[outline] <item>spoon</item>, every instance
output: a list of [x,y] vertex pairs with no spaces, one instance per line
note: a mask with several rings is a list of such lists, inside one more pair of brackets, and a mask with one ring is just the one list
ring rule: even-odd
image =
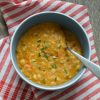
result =
[[92,73],[99,79],[100,79],[100,66],[98,65],[97,65],[89,60],[80,55],[76,52],[68,47],[67,46],[67,50],[68,50],[75,56],[88,68],[89,68]]

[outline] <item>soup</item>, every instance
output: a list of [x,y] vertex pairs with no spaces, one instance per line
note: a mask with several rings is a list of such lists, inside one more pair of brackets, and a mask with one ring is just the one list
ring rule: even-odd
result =
[[25,32],[25,33],[21,38],[19,41],[16,52],[16,57],[18,65],[23,74],[30,80],[34,82],[42,85],[51,86],[58,85],[68,81],[75,76],[80,68],[81,63],[80,62],[76,57],[69,52],[66,48],[69,47],[76,51],[80,54],[82,54],[80,45],[77,39],[73,33],[69,31],[62,28],[62,27],[55,23],[50,22],[47,22],[39,24],[33,26]]

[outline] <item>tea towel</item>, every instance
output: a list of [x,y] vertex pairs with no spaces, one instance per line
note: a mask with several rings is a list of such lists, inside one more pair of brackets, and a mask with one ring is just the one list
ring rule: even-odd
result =
[[55,91],[46,91],[40,90],[36,88],[31,86],[26,83],[19,77],[14,68],[11,61],[10,56],[10,40],[14,32],[18,26],[23,20],[29,16],[39,12],[48,11],[60,12],[70,16],[71,17],[78,21],[85,30],[88,36],[91,47],[91,61],[98,64],[98,59],[96,53],[94,42],[92,27],[89,18],[88,11],[86,6],[57,0],[0,0],[0,8],[5,21],[8,28],[9,36],[6,37],[0,40],[0,98],[4,100],[100,100],[100,80],[99,80],[87,69],[83,76],[82,77],[77,83],[70,87],[66,89],[66,88],[61,90]]

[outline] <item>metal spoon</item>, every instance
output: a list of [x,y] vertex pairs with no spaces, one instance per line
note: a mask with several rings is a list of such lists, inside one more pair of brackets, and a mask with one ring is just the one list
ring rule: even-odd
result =
[[98,65],[97,65],[89,60],[80,55],[79,54],[68,47],[67,46],[67,50],[68,50],[81,61],[86,67],[90,69],[90,70],[96,77],[100,79],[100,66]]

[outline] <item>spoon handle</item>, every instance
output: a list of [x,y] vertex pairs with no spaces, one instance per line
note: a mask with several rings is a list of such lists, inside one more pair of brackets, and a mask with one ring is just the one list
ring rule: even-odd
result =
[[83,57],[74,51],[69,48],[67,49],[80,60],[86,67],[90,69],[93,74],[100,79],[100,66],[98,65],[97,65],[89,60]]

